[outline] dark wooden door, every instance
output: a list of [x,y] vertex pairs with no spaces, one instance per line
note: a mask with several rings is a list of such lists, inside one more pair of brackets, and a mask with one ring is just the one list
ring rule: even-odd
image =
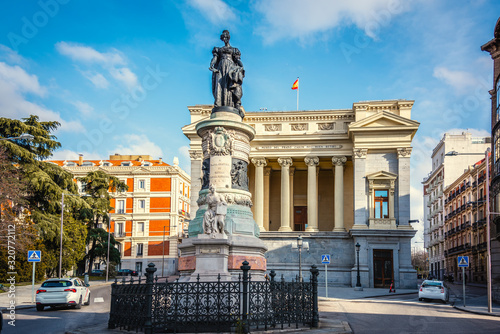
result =
[[374,275],[374,287],[379,288],[388,288],[393,280],[394,279],[393,266],[393,255],[392,250],[373,250]]
[[305,206],[295,206],[294,209],[294,231],[305,231],[306,226],[307,222],[307,207]]

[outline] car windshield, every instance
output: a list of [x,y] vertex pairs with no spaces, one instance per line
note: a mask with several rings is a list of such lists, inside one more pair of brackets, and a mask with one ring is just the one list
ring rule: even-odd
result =
[[67,287],[72,286],[72,282],[71,281],[59,280],[61,281],[54,280],[56,281],[47,281],[43,283],[42,283],[41,287]]

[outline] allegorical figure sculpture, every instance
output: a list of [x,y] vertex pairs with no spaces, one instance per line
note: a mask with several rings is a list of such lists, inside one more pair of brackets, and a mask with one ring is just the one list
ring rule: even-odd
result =
[[229,44],[230,35],[228,30],[224,30],[219,38],[226,44],[222,47],[214,47],[212,52],[213,56],[209,68],[212,73],[212,90],[214,98],[214,108],[225,106],[235,108],[237,113],[243,117],[244,115],[241,109],[242,82],[245,75],[245,71],[241,59],[241,55],[240,51]]
[[204,233],[209,235],[213,238],[215,238],[217,234],[224,234],[225,217],[227,212],[227,203],[221,195],[216,192],[214,185],[210,185],[209,189],[209,193],[207,196],[207,201],[208,207],[205,213],[204,212],[203,225]]

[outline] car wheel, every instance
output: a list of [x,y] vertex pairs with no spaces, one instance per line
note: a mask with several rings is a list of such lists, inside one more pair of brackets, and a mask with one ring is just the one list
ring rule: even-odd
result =
[[82,303],[82,297],[80,296],[79,302],[76,304],[74,308],[77,309],[81,309]]
[[86,306],[90,305],[90,301],[91,295],[89,292],[88,297],[87,301],[83,304]]
[[43,311],[44,310],[44,306],[42,305],[36,305],[36,310],[39,311]]
[[419,301],[422,301],[424,299],[422,298],[418,298]]

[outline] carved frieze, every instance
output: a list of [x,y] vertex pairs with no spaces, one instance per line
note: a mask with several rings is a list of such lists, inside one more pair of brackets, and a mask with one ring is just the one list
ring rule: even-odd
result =
[[277,131],[281,131],[282,129],[282,128],[281,124],[266,124],[264,125],[265,131],[272,132]]
[[296,124],[291,124],[291,130],[294,131],[306,131],[308,128],[308,124],[306,123],[300,123]]
[[335,128],[335,123],[331,122],[333,123],[318,123],[318,130],[334,130]]
[[[223,193],[219,194],[222,196],[228,205],[234,205],[234,204],[246,206],[251,208],[253,204],[250,197],[245,195],[229,193],[227,193],[221,194]],[[207,204],[207,194],[203,194],[198,198],[197,202],[198,206],[201,206]]]

